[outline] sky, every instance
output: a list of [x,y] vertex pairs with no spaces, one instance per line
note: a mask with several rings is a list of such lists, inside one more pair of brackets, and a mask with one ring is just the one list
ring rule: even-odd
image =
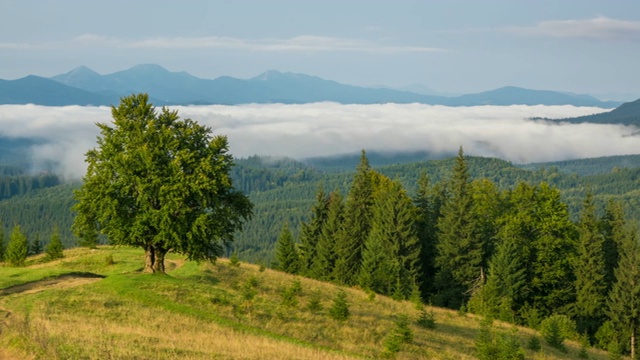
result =
[[247,79],[270,69],[313,75],[352,85],[401,87],[418,84],[444,94],[474,93],[509,86],[593,94],[603,99],[631,100],[640,98],[640,73],[637,68],[640,57],[640,1],[634,0],[444,0],[440,1],[418,0],[321,0],[254,0],[216,1],[120,0],[98,1],[74,0],[2,0],[0,4],[0,79],[15,79],[31,74],[48,77],[67,72],[82,64],[104,75],[145,63],[158,64],[172,71],[186,71],[196,76],[211,79],[225,75]]

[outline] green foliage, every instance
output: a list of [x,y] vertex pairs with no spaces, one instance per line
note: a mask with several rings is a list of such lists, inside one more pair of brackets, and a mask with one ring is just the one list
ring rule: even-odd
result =
[[348,319],[350,315],[349,306],[345,290],[340,289],[334,298],[331,308],[329,310],[329,316],[335,320],[344,321]]
[[19,267],[24,266],[27,258],[28,252],[28,241],[26,237],[22,232],[19,225],[16,225],[13,229],[10,236],[9,242],[6,249],[5,256],[5,261],[9,263],[12,266]]
[[96,148],[86,153],[87,171],[83,185],[74,193],[78,203],[73,207],[77,213],[73,228],[79,238],[91,237],[96,229],[108,237],[113,244],[143,247],[147,253],[145,272],[164,272],[164,255],[170,250],[187,256],[189,260],[214,260],[223,254],[223,245],[229,244],[252,213],[252,205],[248,199],[234,188],[229,174],[233,165],[233,159],[228,153],[228,142],[225,136],[211,136],[211,129],[201,125],[190,119],[180,119],[177,112],[164,108],[158,112],[148,101],[148,94],[138,94],[122,98],[118,107],[112,107],[113,126],[99,122],[100,134]]
[[476,347],[476,354],[479,360],[525,360],[525,353],[516,334],[516,329],[512,334],[496,333],[492,330],[491,323],[483,320],[475,343]]
[[435,320],[435,316],[433,312],[434,311],[427,311],[424,307],[421,311],[420,316],[417,321],[418,326],[419,326],[426,329],[435,329],[437,325]]
[[574,313],[578,320],[579,332],[585,332],[591,337],[604,322],[604,312],[608,287],[606,281],[607,270],[605,266],[605,239],[601,232],[592,193],[588,192],[583,204],[579,225],[579,240],[577,250],[577,256],[574,268],[576,279],[576,301],[573,307]]
[[43,247],[42,242],[40,239],[40,235],[41,234],[37,233],[36,234],[31,242],[29,243],[28,248],[28,254],[29,256],[41,254],[43,251]]
[[234,251],[231,255],[229,259],[229,266],[234,267],[240,267],[241,263],[238,256],[237,252]]
[[318,291],[314,291],[309,294],[309,297],[307,307],[308,310],[313,313],[317,313],[323,310],[323,306],[321,300],[321,293]]
[[590,344],[589,340],[589,336],[586,334],[584,334],[580,336],[580,349],[578,353],[578,357],[582,359],[587,359],[589,358],[588,353],[588,348]]
[[285,272],[293,274],[297,273],[299,268],[299,259],[298,254],[294,240],[288,225],[287,223],[282,229],[276,245],[276,250],[277,268]]
[[334,271],[336,259],[336,239],[343,236],[343,209],[344,207],[343,198],[339,191],[334,191],[329,196],[329,202],[326,221],[323,224],[316,246],[316,256],[313,262],[313,267],[310,271],[311,277],[321,280],[331,280],[336,275]]
[[595,335],[595,346],[601,349],[607,349],[609,345],[612,341],[616,340],[618,335],[618,331],[611,320],[607,320],[609,321],[604,322],[602,326],[598,330]]
[[535,352],[537,352],[541,350],[542,348],[541,342],[539,337],[534,335],[529,338],[527,342],[527,348]]
[[483,239],[478,235],[476,219],[473,215],[473,198],[470,191],[470,176],[462,149],[460,148],[455,164],[449,188],[451,194],[442,207],[442,214],[438,222],[438,238],[436,264],[440,269],[436,277],[436,285],[439,296],[435,297],[436,305],[457,308],[468,300],[471,291],[481,276],[483,263],[485,259]]
[[46,256],[49,261],[63,258],[64,256],[63,252],[64,248],[63,244],[62,244],[58,228],[55,226],[51,239],[46,248]]
[[563,343],[565,339],[573,339],[577,337],[576,325],[575,322],[565,315],[553,315],[543,320],[540,326],[540,331],[547,344],[563,351],[567,351]]
[[409,322],[407,314],[400,314],[394,322],[395,326],[394,328],[385,340],[385,348],[388,353],[395,353],[400,351],[402,344],[407,344],[413,342],[413,333],[409,327]]
[[343,233],[337,239],[335,248],[336,256],[334,279],[341,283],[351,285],[357,282],[361,267],[363,251],[372,226],[372,210],[374,199],[374,184],[373,174],[364,150],[362,150],[360,160],[345,202],[344,213]]
[[301,284],[299,280],[295,280],[291,285],[291,286],[284,289],[281,294],[282,299],[281,304],[286,307],[295,307],[298,305],[298,301],[297,297],[302,293],[302,288]]
[[0,262],[4,261],[7,243],[6,245],[5,241],[5,235],[4,226],[1,220],[0,222]]

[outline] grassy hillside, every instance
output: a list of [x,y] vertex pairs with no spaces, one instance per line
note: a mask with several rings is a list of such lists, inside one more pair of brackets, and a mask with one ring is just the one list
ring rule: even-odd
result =
[[[346,321],[333,320],[328,314],[334,298],[342,290],[334,285],[294,276],[244,263],[234,267],[224,258],[215,264],[186,262],[177,256],[168,256],[169,276],[140,274],[144,254],[138,249],[102,247],[97,250],[77,249],[65,251],[65,259],[46,263],[39,257],[31,258],[25,268],[0,267],[0,358],[7,359],[340,359],[394,357],[400,359],[475,359],[475,342],[480,326],[480,319],[472,315],[431,307],[436,323],[435,330],[417,326],[420,311],[411,302],[400,302],[381,296],[371,296],[357,289],[345,289],[351,315]],[[402,314],[408,317],[414,341],[402,345],[398,354],[388,354],[385,343],[397,326],[396,321]],[[540,351],[525,350],[529,359],[575,359],[580,346],[569,341],[567,354],[544,345]],[[517,327],[517,335],[524,348],[536,331]],[[493,331],[514,332],[512,325],[494,322]],[[589,359],[607,359],[606,353],[590,349]],[[318,300],[321,308],[312,310],[309,305]]]

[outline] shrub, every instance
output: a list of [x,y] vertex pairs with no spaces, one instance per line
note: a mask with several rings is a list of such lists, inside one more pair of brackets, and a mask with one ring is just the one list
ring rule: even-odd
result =
[[515,333],[518,330],[514,330],[512,334],[505,334],[503,333],[497,334],[492,331],[491,324],[490,322],[485,320],[482,324],[476,340],[476,354],[480,360],[525,360],[525,353],[521,346],[519,339]]
[[316,312],[322,311],[323,307],[321,301],[321,295],[319,291],[313,291],[309,296],[309,301],[307,307],[307,309],[313,313],[318,313]]
[[540,331],[543,337],[548,344],[553,347],[561,350],[566,351],[563,343],[566,338],[576,338],[577,333],[575,322],[565,315],[552,315],[552,316],[542,321],[540,325]]
[[235,267],[240,267],[240,261],[238,257],[237,252],[234,251],[231,255],[229,265]]
[[28,242],[26,236],[22,232],[19,226],[15,226],[10,236],[9,242],[6,249],[5,256],[5,261],[9,263],[12,266],[20,267],[25,265],[26,260],[28,252]]
[[536,352],[540,351],[542,347],[541,344],[540,339],[539,337],[534,335],[530,338],[529,339],[527,343],[527,348],[535,352]]
[[347,296],[343,289],[339,291],[333,301],[333,304],[329,311],[330,317],[336,320],[341,321],[345,321],[350,316],[349,305],[347,300]]
[[417,321],[418,326],[419,326],[426,329],[435,329],[436,327],[435,317],[433,312],[431,311],[427,311],[424,307],[421,312],[420,318]]

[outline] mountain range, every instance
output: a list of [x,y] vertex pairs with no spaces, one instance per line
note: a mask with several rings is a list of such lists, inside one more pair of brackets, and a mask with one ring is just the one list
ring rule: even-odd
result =
[[84,66],[79,67],[69,72],[48,78],[31,75],[17,80],[0,80],[0,104],[25,104],[29,103],[52,106],[77,105],[110,105],[118,103],[120,97],[139,92],[147,92],[155,105],[188,105],[223,104],[230,105],[252,103],[279,103],[294,104],[327,101],[348,104],[410,103],[452,106],[504,105],[568,105],[613,108],[622,103],[617,101],[603,101],[588,95],[579,95],[547,90],[533,90],[509,86],[485,92],[456,96],[431,95],[412,91],[384,88],[373,88],[348,85],[308,75],[271,70],[249,79],[241,79],[225,76],[214,79],[202,79],[185,72],[172,72],[158,65],[146,64],[135,66],[129,69],[105,75],[100,74]]

